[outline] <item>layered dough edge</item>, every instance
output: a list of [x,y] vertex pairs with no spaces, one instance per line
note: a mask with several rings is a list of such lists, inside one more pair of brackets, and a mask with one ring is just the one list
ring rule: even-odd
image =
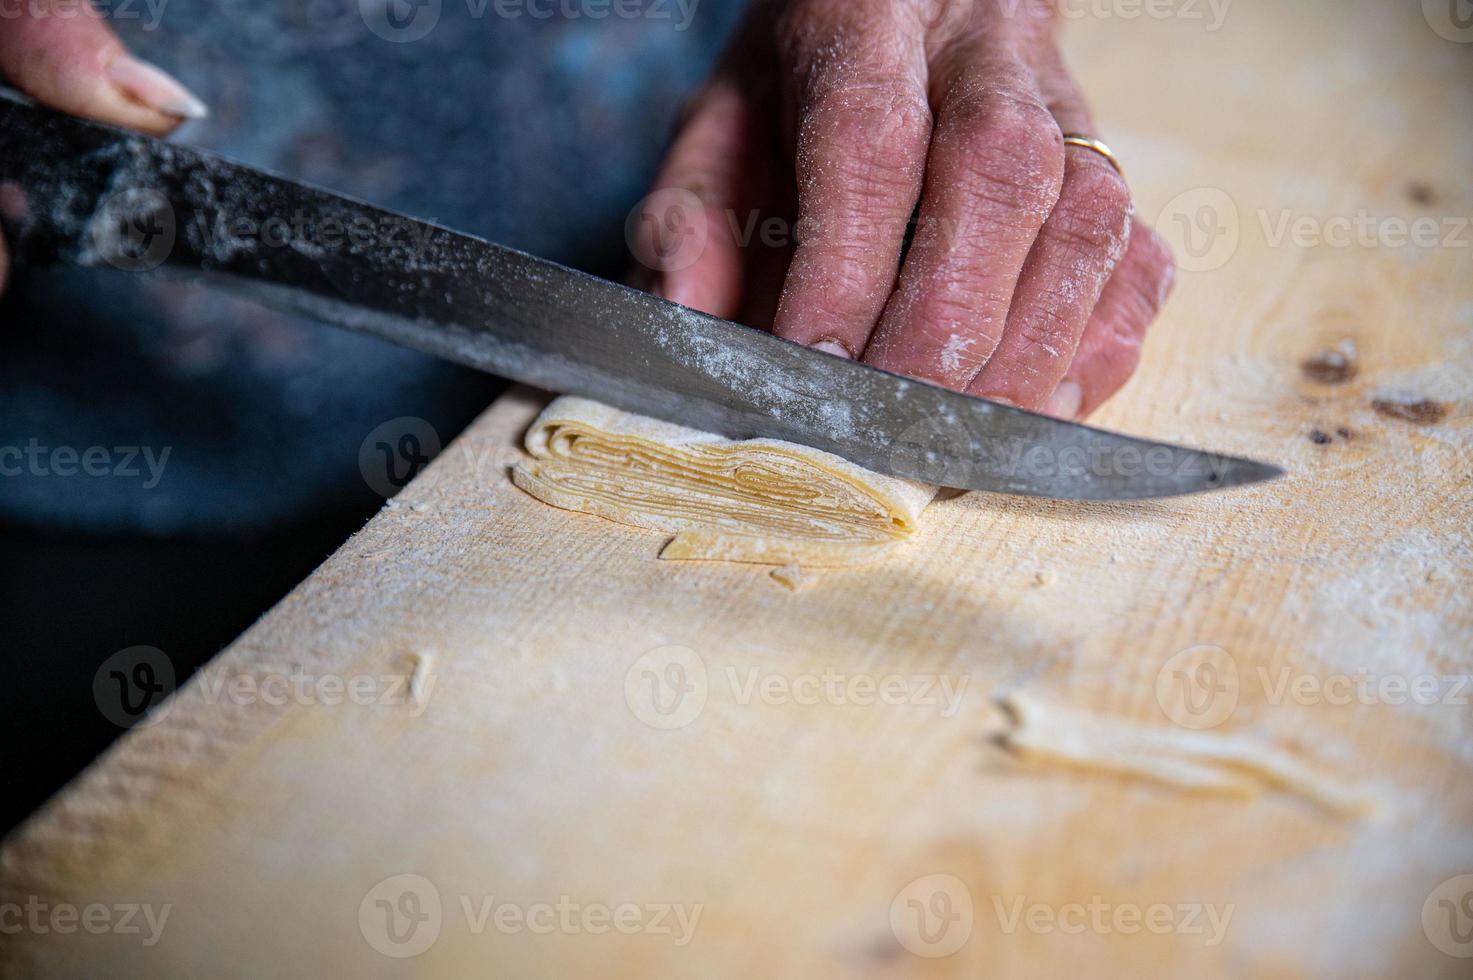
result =
[[735,440],[630,413],[582,398],[564,395],[547,406],[528,431],[524,445],[531,458],[514,466],[511,477],[516,486],[549,505],[676,535],[660,554],[665,559],[710,560],[818,567],[853,565],[881,558],[916,532],[920,514],[935,495],[936,487],[872,472],[830,453],[771,439]]

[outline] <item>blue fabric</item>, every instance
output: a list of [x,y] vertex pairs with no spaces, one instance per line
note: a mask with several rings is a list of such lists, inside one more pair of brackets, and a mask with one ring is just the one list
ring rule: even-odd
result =
[[[144,2],[111,4],[115,27],[136,52],[175,73],[211,105],[212,118],[184,127],[177,139],[605,275],[619,276],[628,260],[622,231],[628,209],[645,193],[682,97],[701,80],[740,12],[740,0],[699,0],[684,30],[676,0],[642,0],[648,13],[665,8],[673,17],[594,17],[598,0],[387,0],[403,20],[429,3],[440,13],[425,37],[400,44],[373,33],[357,0],[168,0],[155,24]],[[373,429],[402,415],[425,418],[445,442],[496,392],[497,382],[392,346],[199,289],[123,273],[64,270],[33,271],[14,283],[0,315],[0,452],[15,446],[30,456],[0,455],[0,517],[38,526],[161,532],[259,530],[358,502],[371,491],[359,469],[359,448]],[[65,463],[95,446],[93,474]]]

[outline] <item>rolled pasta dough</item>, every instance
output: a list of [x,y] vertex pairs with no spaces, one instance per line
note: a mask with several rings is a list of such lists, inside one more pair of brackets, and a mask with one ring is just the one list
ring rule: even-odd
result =
[[936,493],[935,487],[871,472],[830,453],[771,439],[734,440],[615,409],[587,399],[565,396],[552,401],[530,428],[524,443],[531,458],[512,468],[513,483],[536,498],[557,507],[596,515],[617,522],[676,534],[660,556],[669,559],[702,559],[818,567],[850,565],[879,558],[915,532],[920,514]]

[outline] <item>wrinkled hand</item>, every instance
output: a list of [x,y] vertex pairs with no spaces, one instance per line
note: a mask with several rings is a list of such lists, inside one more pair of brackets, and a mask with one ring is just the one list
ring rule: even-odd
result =
[[[670,300],[772,329],[782,337],[956,389],[1069,418],[1085,416],[1123,385],[1136,366],[1142,336],[1170,291],[1174,265],[1156,234],[1134,221],[1131,191],[1103,154],[1063,143],[1064,134],[1096,136],[1088,105],[1064,67],[1054,41],[1056,14],[1048,0],[756,0],[745,25],[688,112],[651,195],[631,226],[637,256],[657,272],[650,287]],[[684,256],[670,251],[668,234],[695,220],[702,224],[700,249]],[[912,214],[917,218],[912,245],[901,263],[902,246]],[[679,213],[678,201],[697,202],[695,215]]]
[[[8,6],[0,24],[0,72],[8,83],[45,105],[55,109],[155,135],[166,135],[186,119],[203,117],[206,113],[204,105],[168,74],[129,53],[91,5],[75,0],[27,0]],[[0,289],[4,285],[7,263],[3,239],[0,239]]]

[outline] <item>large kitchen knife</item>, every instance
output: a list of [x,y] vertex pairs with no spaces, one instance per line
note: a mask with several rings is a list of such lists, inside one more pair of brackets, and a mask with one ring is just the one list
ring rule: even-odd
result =
[[879,471],[958,488],[1076,499],[1126,499],[1173,495],[1256,482],[1281,472],[1262,463],[1119,435],[977,399],[827,355],[508,248],[191,149],[52,112],[12,93],[0,91],[0,212],[12,257],[25,262],[61,261],[133,272],[201,276],[258,299],[508,378],[737,438],[765,436],[814,446]]

